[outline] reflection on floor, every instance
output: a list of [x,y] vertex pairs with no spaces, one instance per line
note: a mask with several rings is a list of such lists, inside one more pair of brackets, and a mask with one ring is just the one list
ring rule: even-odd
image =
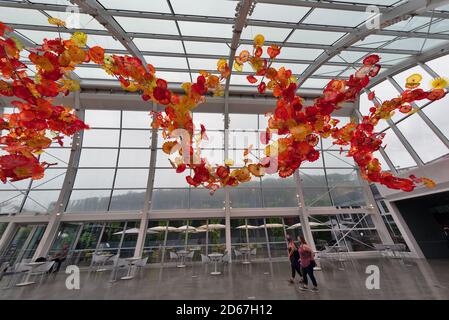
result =
[[[295,299],[299,300],[320,299],[449,299],[449,260],[403,260],[383,258],[358,258],[341,263],[333,261],[322,261],[323,270],[315,272],[321,290],[317,293],[298,290],[297,285],[289,284],[290,267],[288,262],[254,262],[248,265],[237,263],[221,267],[222,275],[210,275],[214,265],[187,265],[186,269],[172,266],[146,268],[136,273],[136,277],[131,280],[123,280],[111,281],[114,275],[111,271],[99,272],[80,272],[80,290],[68,290],[65,285],[67,275],[61,270],[57,276],[51,275],[40,284],[36,284],[25,287],[14,287],[0,290],[0,299],[268,299]],[[370,265],[377,265],[380,271],[380,290],[367,290],[366,285],[367,274],[366,267]],[[0,287],[5,287],[9,280],[5,277],[0,284]],[[117,275],[117,279],[126,274],[126,268]]]

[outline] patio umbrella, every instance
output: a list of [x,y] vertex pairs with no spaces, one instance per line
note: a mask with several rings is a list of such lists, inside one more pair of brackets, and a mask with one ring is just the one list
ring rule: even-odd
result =
[[283,228],[283,225],[278,223],[269,223],[267,224],[258,226],[260,227],[258,228],[263,228],[265,227],[269,229],[274,228]]
[[149,230],[156,231],[163,231],[168,230],[169,232],[172,231],[178,231],[178,229],[174,227],[168,226],[169,227],[165,226],[155,226],[157,227],[153,227],[149,228]]
[[[297,224],[292,225],[287,228],[287,230],[291,230],[294,229],[299,228],[301,227],[301,223],[295,223]],[[320,225],[324,225],[321,223],[313,222],[309,222],[309,226],[312,227],[318,226]]]
[[195,232],[196,230],[196,228],[192,226],[184,225],[179,227],[178,226],[177,231],[182,232]]
[[207,229],[212,230],[216,230],[225,229],[226,227],[225,225],[221,224],[210,224],[206,225],[203,225],[197,228],[197,230],[199,229],[203,229],[203,230]]
[[257,226],[249,225],[245,224],[247,225],[242,225],[235,228],[238,229],[247,229],[251,230],[255,229],[259,229],[259,227]]
[[124,233],[127,234],[137,234],[139,233],[139,229],[137,228],[130,228],[132,229],[127,229],[127,230],[114,233],[114,235],[120,235]]
[[[124,233],[127,234],[137,234],[139,233],[139,229],[137,228],[130,228],[132,229],[128,229],[123,232],[124,231],[117,232],[113,234],[115,235],[119,235]],[[149,234],[155,234],[158,232],[148,229],[147,232]]]

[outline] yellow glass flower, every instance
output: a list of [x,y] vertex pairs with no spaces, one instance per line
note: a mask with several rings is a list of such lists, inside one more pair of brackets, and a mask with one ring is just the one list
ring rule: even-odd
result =
[[81,32],[76,32],[72,35],[71,40],[79,47],[85,47],[87,42],[87,36],[85,33]]
[[59,27],[65,27],[66,25],[64,21],[60,19],[56,18],[48,18],[48,22],[53,25],[55,25]]
[[259,34],[254,37],[254,46],[259,47],[263,46],[264,44],[265,39],[263,35]]
[[446,78],[442,77],[438,77],[434,79],[433,79],[431,83],[432,88],[437,89],[444,89],[448,87],[449,85],[449,80]]
[[242,72],[243,70],[243,65],[236,62],[235,61],[233,66],[235,71]]
[[413,89],[419,87],[420,83],[422,80],[422,76],[419,74],[414,74],[410,76],[406,79],[406,87],[410,89]]

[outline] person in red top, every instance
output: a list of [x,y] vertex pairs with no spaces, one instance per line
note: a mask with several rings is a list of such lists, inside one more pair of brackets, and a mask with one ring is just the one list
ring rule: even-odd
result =
[[311,280],[314,287],[313,287],[312,291],[318,291],[318,285],[313,273],[313,270],[316,265],[314,258],[314,253],[312,249],[306,242],[303,236],[300,236],[300,244],[299,248],[300,262],[301,269],[303,276],[303,284],[299,288],[302,290],[308,290],[308,275]]

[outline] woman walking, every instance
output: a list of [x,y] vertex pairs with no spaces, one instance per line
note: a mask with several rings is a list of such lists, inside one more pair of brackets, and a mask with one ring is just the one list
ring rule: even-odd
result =
[[300,257],[300,264],[303,277],[303,284],[298,287],[302,290],[308,290],[308,275],[312,282],[313,286],[312,291],[318,291],[317,282],[313,274],[313,270],[316,265],[314,258],[314,254],[312,249],[307,244],[303,236],[301,236],[300,239],[299,253]]
[[291,277],[289,281],[290,283],[294,283],[294,280],[297,272],[300,277],[302,277],[302,275],[299,261],[300,257],[298,250],[291,236],[287,234],[286,238],[288,243],[288,255],[290,260],[291,266]]

